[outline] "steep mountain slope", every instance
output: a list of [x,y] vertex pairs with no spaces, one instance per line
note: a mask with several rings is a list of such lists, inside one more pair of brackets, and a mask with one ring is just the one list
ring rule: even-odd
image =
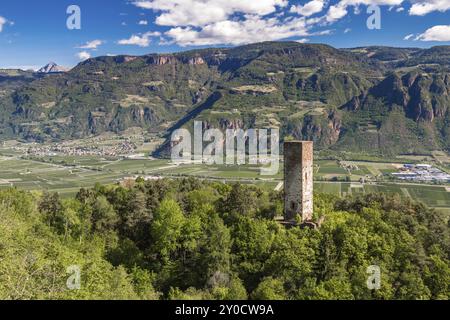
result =
[[385,152],[404,153],[419,153],[430,150],[450,149],[449,121],[450,117],[450,75],[448,71],[432,69],[424,70],[420,68],[405,74],[396,73],[389,75],[386,79],[363,94],[354,98],[341,109],[350,112],[346,114],[346,132],[339,143],[342,147],[352,145],[352,149],[361,151],[366,150],[368,145],[372,145]]
[[53,62],[51,62],[49,63],[38,70],[37,73],[51,74],[54,73],[60,73],[69,71],[69,69],[64,67],[60,66]]
[[30,71],[25,71],[17,69],[0,69],[0,90],[2,93],[0,96],[5,96],[7,93],[11,93],[11,90],[14,90],[38,78],[38,75],[34,74],[34,72]]
[[[13,92],[19,88],[24,86],[39,78],[40,76],[31,71],[25,71],[17,69],[0,69],[0,104],[3,99],[7,99]],[[7,110],[0,109],[0,115],[4,115],[0,118],[0,122],[7,117]]]
[[429,49],[373,47],[339,50],[326,45],[304,44],[293,42],[268,42],[233,48],[208,49],[161,55],[101,57],[87,60],[66,73],[47,75],[30,83],[26,83],[0,98],[0,138],[17,137],[29,140],[39,141],[77,138],[109,131],[118,132],[137,126],[151,132],[166,132],[168,137],[172,130],[181,127],[192,128],[192,120],[203,120],[206,125],[223,128],[280,127],[283,135],[290,135],[296,138],[314,140],[318,148],[326,148],[383,154],[449,149],[449,73],[450,47],[437,47]]
[[400,66],[415,66],[421,64],[432,64],[444,66],[450,66],[450,46],[436,46],[429,49],[421,50],[416,52],[412,55],[410,59],[404,61]]
[[366,57],[380,62],[391,63],[389,62],[403,61],[409,59],[416,53],[422,50],[418,48],[400,48],[381,46],[369,46],[367,47],[362,47],[347,49],[348,51],[358,55]]
[[176,60],[171,62],[163,57],[150,56],[146,57],[103,57],[86,61],[67,73],[48,76],[18,90],[3,103],[9,110],[7,117],[11,134],[34,140],[75,138],[107,131],[120,131],[133,126],[139,126],[156,131],[186,113],[192,105],[202,99],[204,84],[214,81],[214,73],[205,66],[196,66]]
[[[3,109],[3,122],[7,124],[3,129],[5,134],[18,135],[31,140],[74,138],[106,131],[120,131],[133,126],[139,126],[155,132],[167,129],[171,124],[200,106],[212,95],[219,93],[223,96],[214,104],[214,113],[239,109],[243,118],[255,115],[255,108],[279,105],[286,109],[300,99],[311,101],[322,101],[337,106],[371,86],[372,82],[365,75],[379,76],[372,64],[351,54],[323,45],[303,45],[295,43],[265,43],[231,49],[211,49],[164,55],[102,57],[85,61],[67,73],[49,76],[21,88],[2,101]],[[205,119],[212,117],[206,114]]]

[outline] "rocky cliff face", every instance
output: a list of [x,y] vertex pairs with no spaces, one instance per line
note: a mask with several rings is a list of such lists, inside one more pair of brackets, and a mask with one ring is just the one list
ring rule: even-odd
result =
[[69,72],[36,77],[5,89],[0,71],[0,139],[21,137],[33,141],[72,139],[109,131],[118,132],[138,126],[152,132],[164,132],[168,134],[181,126],[189,127],[194,119],[222,129],[280,127],[283,133],[299,139],[315,141],[318,147],[345,150],[389,153],[444,149],[450,148],[450,74],[449,67],[450,47],[438,47],[425,50],[378,47],[359,48],[355,50],[339,50],[329,46],[283,42],[279,43],[262,43],[233,48],[207,49],[171,54],[152,54],[141,56],[98,57],[86,60]]
[[389,76],[380,83],[361,95],[352,99],[345,107],[353,111],[364,110],[372,108],[376,102],[381,103],[385,106],[387,112],[391,111],[394,107],[398,106],[402,108],[406,116],[416,121],[433,122],[436,118],[443,119],[447,112],[450,105],[450,73],[440,73],[413,72],[403,75],[396,73]]
[[190,65],[202,65],[206,64],[205,60],[200,56],[190,57],[179,57],[172,55],[158,55],[156,56],[152,56],[148,58],[147,62],[148,64],[159,65],[159,66],[164,65],[173,65],[177,63],[187,64]]
[[303,120],[287,124],[287,132],[291,134],[296,140],[314,141],[317,146],[323,148],[335,145],[339,140],[342,130],[342,121],[340,113],[336,110],[332,110],[325,116],[306,116]]
[[205,60],[202,57],[198,56],[197,57],[191,58],[188,60],[188,64],[191,65],[202,65],[206,64]]
[[170,56],[158,56],[150,57],[147,62],[150,64],[159,65],[167,65],[167,64],[171,65],[176,63],[177,59],[173,56],[169,55]]

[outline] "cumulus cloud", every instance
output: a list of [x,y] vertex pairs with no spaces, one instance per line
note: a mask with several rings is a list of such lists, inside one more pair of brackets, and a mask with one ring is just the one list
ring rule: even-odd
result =
[[399,6],[408,1],[412,3],[409,13],[411,15],[415,15],[422,16],[435,11],[446,12],[444,11],[450,10],[450,0],[340,0],[339,2],[329,7],[326,19],[330,24],[345,17],[348,13],[348,7],[352,6],[356,8],[361,5],[367,5],[365,6],[374,5],[382,6],[384,5],[389,6],[389,12],[395,7],[397,7],[396,12],[400,12],[404,11],[404,8]]
[[254,1],[232,0],[150,0],[146,1],[136,1],[132,3],[139,8],[150,9],[161,14],[155,20],[158,25],[178,27],[176,26],[202,26],[221,21],[227,20],[236,13],[264,16],[276,12],[277,8],[287,7],[289,0],[262,0]]
[[417,0],[412,6],[409,11],[410,16],[411,15],[415,15],[422,16],[432,12],[437,11],[444,12],[450,9],[450,0]]
[[90,53],[86,51],[82,51],[82,52],[77,53],[77,57],[81,60],[83,61],[91,58],[91,54]]
[[6,24],[7,21],[4,17],[0,16],[0,32],[2,32],[4,24]]
[[430,28],[416,38],[416,40],[425,41],[450,41],[450,25],[439,25],[431,28]]
[[403,40],[409,40],[414,37],[414,34],[409,34],[403,38],[405,39]]
[[[145,0],[132,2],[136,7],[153,10],[156,14],[155,24],[170,27],[164,34],[163,43],[175,43],[182,46],[214,45],[223,44],[238,45],[262,41],[279,40],[294,37],[307,37],[314,24],[318,23],[320,19],[305,19],[308,17],[323,10],[325,0],[311,0],[303,6],[291,6],[291,11],[299,15],[289,16],[285,14],[289,9],[289,0],[263,0],[253,1],[231,0]],[[142,44],[147,44],[144,38]],[[132,40],[139,41],[137,37]]]
[[176,43],[182,46],[225,44],[238,45],[256,42],[276,40],[294,37],[301,37],[309,35],[308,31],[310,27],[304,18],[294,19],[289,18],[281,21],[276,18],[263,19],[258,16],[247,16],[245,20],[241,21],[223,21],[207,25],[201,29],[197,30],[191,27],[181,27],[173,28],[165,34]]
[[136,35],[132,35],[130,38],[126,39],[119,40],[117,43],[121,45],[134,45],[142,47],[147,47],[149,46],[151,42],[151,38],[154,37],[161,36],[161,33],[157,32],[147,32],[147,33]]
[[[444,11],[450,10],[450,0],[341,0],[337,4],[329,8],[332,9],[333,13],[340,12],[342,15],[342,17],[346,15],[343,14],[344,10],[350,6],[369,5],[389,6],[389,12],[395,7],[399,6],[406,2],[413,3],[409,11],[409,15],[417,15],[422,16],[435,11],[446,12]],[[401,7],[396,9],[397,12],[401,12],[405,9]]]
[[359,6],[362,5],[367,5],[365,6],[374,5],[382,6],[384,5],[392,7],[401,5],[405,0],[342,0],[334,5],[330,6],[326,15],[325,18],[328,23],[333,23],[345,17],[348,13],[348,8],[353,6],[356,12],[359,12]]
[[314,14],[319,13],[324,9],[325,4],[323,0],[312,0],[304,5],[292,6],[290,10],[290,12],[300,14],[298,15],[306,16],[310,16]]
[[90,41],[83,45],[78,47],[80,49],[90,49],[95,50],[105,42],[101,40],[92,40],[94,41]]
[[10,21],[5,18],[1,16],[0,17],[0,32],[2,32],[5,25],[10,25],[10,26],[14,25],[14,22],[12,21]]
[[303,44],[309,42],[310,40],[306,38],[301,38],[303,39],[294,40],[297,42]]
[[146,20],[142,20],[137,23],[140,25],[148,25],[148,21]]
[[344,17],[348,14],[347,7],[347,5],[339,3],[339,4],[331,6],[330,7],[326,16],[326,20],[328,23],[332,23]]
[[[262,0],[254,1],[232,0],[132,0],[132,4],[142,9],[152,10],[156,16],[154,23],[168,28],[163,35],[159,35],[163,44],[173,43],[183,46],[216,45],[223,44],[238,45],[261,41],[280,40],[288,38],[304,37],[316,34],[327,34],[314,29],[332,24],[344,18],[351,12],[358,14],[362,7],[372,5],[389,6],[389,11],[394,10],[398,12],[405,10],[403,5],[408,2],[412,3],[410,14],[423,15],[433,11],[447,11],[450,7],[450,0],[332,0],[307,0],[300,4],[296,1],[290,0]],[[119,44],[137,45],[143,47],[149,46],[152,37],[147,34],[139,34],[119,41]],[[144,19],[142,25],[146,25]]]

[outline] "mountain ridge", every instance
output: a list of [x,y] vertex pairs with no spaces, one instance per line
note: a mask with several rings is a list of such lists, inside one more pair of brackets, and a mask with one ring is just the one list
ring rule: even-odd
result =
[[[428,49],[383,47],[379,46],[348,49],[337,49],[323,44],[301,44],[294,42],[266,42],[231,48],[211,48],[166,54],[103,56],[89,59],[82,62],[68,72],[45,76],[17,88],[9,95],[0,100],[2,111],[0,118],[0,137],[19,137],[32,141],[74,139],[108,131],[119,132],[138,125],[148,132],[170,132],[182,118],[185,127],[189,128],[194,119],[204,121],[210,126],[225,128],[240,127],[244,128],[279,126],[284,136],[315,140],[319,149],[354,150],[381,153],[415,152],[428,148],[422,145],[424,129],[432,143],[427,145],[438,150],[449,150],[448,135],[445,126],[449,113],[447,105],[449,86],[450,47],[435,47]],[[400,139],[407,147],[396,147],[389,143],[379,143],[397,134],[389,125],[395,114],[408,129],[401,132],[407,136]],[[353,136],[363,132],[374,134],[377,148],[373,150],[373,141],[355,144]],[[417,74],[415,84],[405,85],[408,75]],[[200,107],[208,101],[215,101],[205,109]],[[358,110],[358,103],[364,107]]]
[[39,73],[48,74],[57,73],[61,73],[69,71],[70,69],[57,65],[55,62],[49,62],[48,64],[42,67],[38,70],[35,72]]

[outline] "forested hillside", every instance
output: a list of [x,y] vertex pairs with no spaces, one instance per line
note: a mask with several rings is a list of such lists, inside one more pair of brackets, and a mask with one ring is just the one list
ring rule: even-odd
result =
[[180,127],[192,128],[192,120],[204,121],[206,127],[231,128],[256,128],[279,127],[283,135],[302,140],[314,140],[316,148],[381,155],[416,154],[439,150],[449,151],[449,113],[448,103],[450,95],[450,46],[444,46],[425,49],[377,47],[368,47],[352,49],[336,49],[327,45],[290,42],[267,42],[232,48],[205,49],[171,54],[152,54],[141,56],[98,57],[86,60],[67,73],[42,75],[33,81],[0,84],[0,139],[19,139],[42,142],[76,139],[108,132],[119,133],[134,127],[141,127],[147,132],[169,136],[172,131]]
[[[62,199],[56,194],[31,193],[14,189],[0,191],[0,299],[450,299],[450,224],[443,217],[421,204],[409,202],[397,196],[368,195],[358,198],[340,200],[328,195],[317,195],[315,201],[315,220],[322,222],[319,229],[286,228],[273,219],[282,212],[281,193],[267,192],[252,186],[217,184],[190,179],[150,181],[138,180],[123,186],[97,186],[90,190],[81,190],[75,198]],[[375,292],[367,289],[367,268],[370,264],[381,267],[381,289]],[[67,267],[77,265],[81,268],[81,290],[67,290]]]

